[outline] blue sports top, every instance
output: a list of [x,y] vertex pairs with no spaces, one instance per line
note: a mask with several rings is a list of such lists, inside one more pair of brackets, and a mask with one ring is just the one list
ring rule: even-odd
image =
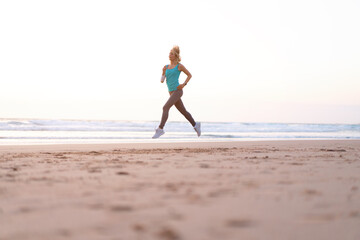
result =
[[179,78],[181,71],[178,70],[178,68],[179,64],[174,67],[175,68],[169,69],[168,68],[169,65],[166,65],[166,74],[165,72],[166,77],[166,81],[169,92],[177,90],[177,88],[179,85]]

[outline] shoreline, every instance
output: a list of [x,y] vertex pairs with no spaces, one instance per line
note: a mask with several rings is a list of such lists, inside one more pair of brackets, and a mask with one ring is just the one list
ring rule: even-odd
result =
[[189,142],[158,142],[124,143],[82,143],[60,144],[51,144],[17,145],[0,145],[0,152],[28,151],[46,150],[49,151],[74,150],[79,149],[86,149],[90,148],[100,150],[98,149],[109,150],[119,148],[123,148],[130,149],[128,148],[138,149],[161,148],[166,148],[168,149],[180,147],[189,148],[212,148],[221,146],[222,147],[244,147],[254,145],[264,145],[262,144],[271,145],[285,145],[297,143],[310,144],[314,144],[316,145],[324,143],[331,143],[335,144],[345,142],[352,144],[360,144],[360,140],[354,139],[350,139],[334,140],[331,139],[327,140],[270,140],[248,141],[229,141]]

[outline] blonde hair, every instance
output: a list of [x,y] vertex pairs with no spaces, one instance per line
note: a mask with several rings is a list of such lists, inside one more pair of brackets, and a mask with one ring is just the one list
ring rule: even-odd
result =
[[175,45],[171,50],[171,52],[173,52],[176,58],[178,63],[181,62],[180,51],[179,46]]

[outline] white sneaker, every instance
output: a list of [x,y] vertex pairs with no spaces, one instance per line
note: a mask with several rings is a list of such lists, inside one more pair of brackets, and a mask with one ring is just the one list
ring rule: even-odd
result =
[[165,133],[163,129],[157,128],[153,137],[151,138],[155,139],[160,137],[161,136]]
[[201,135],[201,123],[199,122],[197,122],[194,128],[194,129],[196,132],[199,138]]

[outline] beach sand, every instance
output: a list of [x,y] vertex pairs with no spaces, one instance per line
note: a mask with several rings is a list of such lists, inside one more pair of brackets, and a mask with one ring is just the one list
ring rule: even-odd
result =
[[247,239],[353,239],[360,240],[360,141],[305,141],[191,143],[155,143],[87,145],[9,146],[0,146],[0,240],[80,239],[84,240],[101,239],[119,240],[124,239],[204,240]]

